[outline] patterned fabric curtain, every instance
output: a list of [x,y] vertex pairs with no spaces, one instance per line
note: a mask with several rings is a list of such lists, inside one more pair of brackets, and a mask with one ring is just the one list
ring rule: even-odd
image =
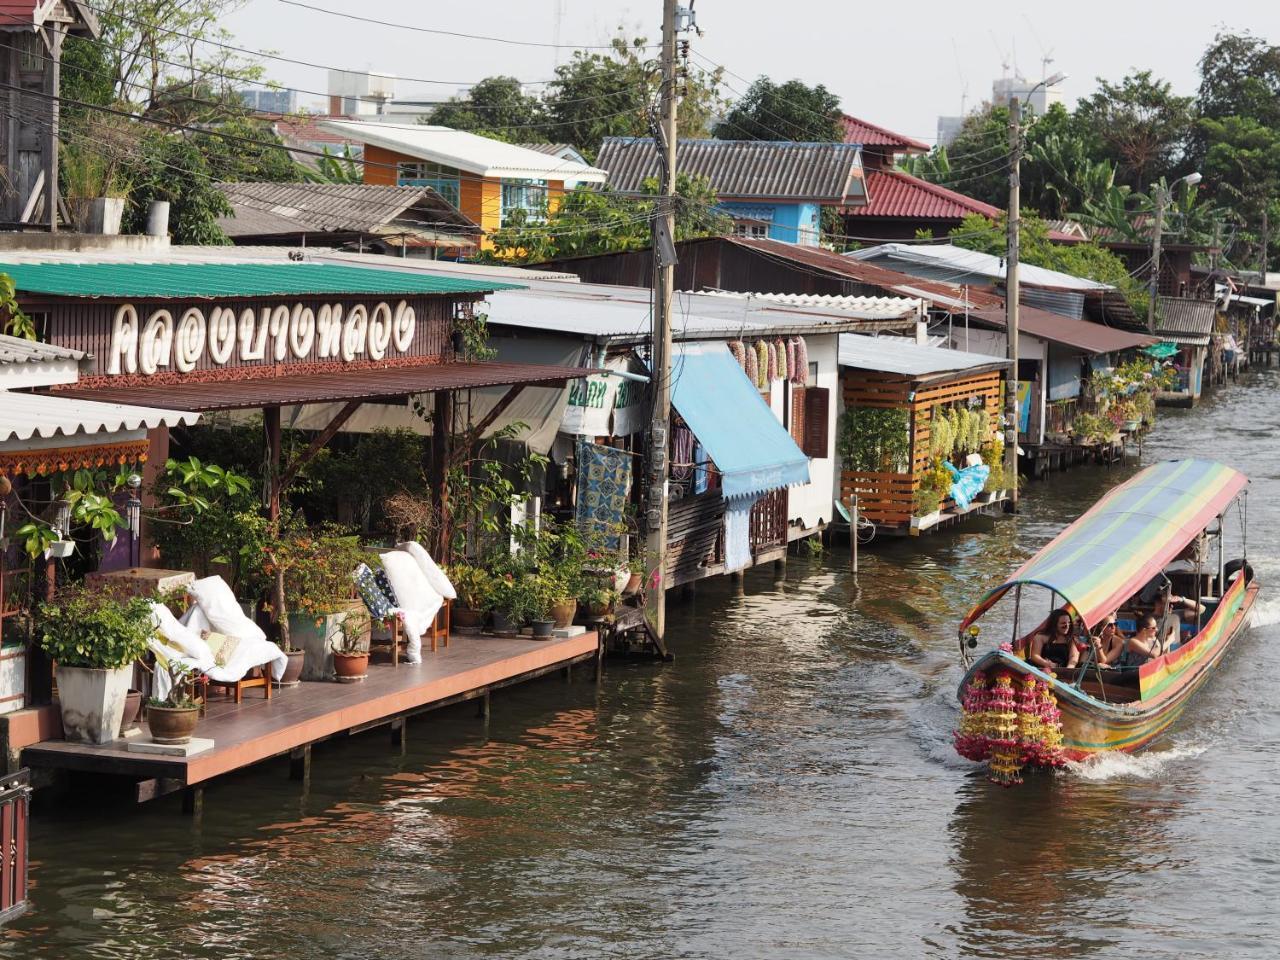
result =
[[608,549],[618,549],[621,543],[619,531],[624,517],[631,483],[632,469],[631,456],[624,451],[580,440],[577,453],[578,483],[576,511],[577,524],[586,532],[601,535]]

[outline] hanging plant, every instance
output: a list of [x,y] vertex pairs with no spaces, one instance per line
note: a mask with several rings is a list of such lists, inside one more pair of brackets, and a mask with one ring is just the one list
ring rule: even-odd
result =
[[844,469],[865,472],[906,472],[910,454],[909,415],[906,410],[856,407],[849,407],[841,416],[837,447],[844,464]]
[[950,457],[954,442],[954,433],[942,407],[935,407],[931,428],[930,446],[932,457],[946,459]]
[[767,380],[770,384],[778,378],[778,368],[776,351],[774,350],[772,342],[765,343],[767,359]]
[[795,376],[795,347],[794,340],[788,339],[785,344],[786,360],[786,378],[794,384]]
[[781,338],[776,338],[773,342],[773,348],[776,356],[777,368],[777,379],[786,379],[788,375],[787,368],[787,354],[785,341]]
[[757,354],[754,348],[748,346],[744,348],[744,356],[743,369],[749,381],[754,385],[758,385],[757,362]]
[[728,342],[728,347],[735,360],[739,366],[745,369],[745,351],[743,342],[740,340],[733,340]]
[[806,342],[803,337],[796,337],[795,373],[795,383],[800,386],[806,386],[808,381],[809,367]]
[[756,356],[757,371],[756,384],[758,388],[763,389],[768,386],[768,350],[764,341],[758,339],[754,345],[754,349]]

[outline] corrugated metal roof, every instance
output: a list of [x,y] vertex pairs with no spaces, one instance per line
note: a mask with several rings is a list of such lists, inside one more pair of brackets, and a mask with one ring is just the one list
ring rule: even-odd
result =
[[[721,199],[758,199],[807,201],[836,204],[865,197],[860,149],[856,144],[709,140],[680,140],[677,147],[677,166],[681,173],[708,178],[713,189]],[[659,159],[652,138],[605,137],[596,162],[607,170],[609,187],[624,193],[641,193],[645,180],[659,176]]]
[[1189,298],[1159,297],[1159,319],[1156,331],[1159,338],[1185,344],[1207,345],[1212,332],[1216,313],[1216,303],[1212,300],[1201,300]]
[[700,296],[715,296],[749,301],[760,300],[792,306],[815,307],[848,312],[864,319],[901,319],[912,311],[922,315],[926,302],[920,298],[828,295],[810,294],[751,293],[722,291],[703,291]]
[[841,334],[839,344],[839,365],[858,369],[922,377],[960,371],[976,371],[980,369],[1000,369],[1008,366],[1009,361],[991,356],[923,345],[902,338],[886,337],[873,337],[855,334]]
[[219,218],[219,225],[231,237],[306,231],[371,233],[397,219],[412,220],[434,230],[479,233],[478,227],[431,188],[356,184],[232,182],[217,185],[235,208],[235,216]]
[[187,382],[121,387],[75,387],[60,391],[61,396],[110,401],[137,400],[163,401],[189,409],[203,411],[245,409],[346,400],[369,400],[445,390],[520,384],[559,383],[587,376],[596,371],[589,368],[508,362],[481,363],[440,363],[398,367],[364,367],[327,373],[265,377],[233,381]]
[[86,352],[6,335],[0,335],[0,364],[14,364],[52,362],[67,360],[77,362],[84,359],[88,356]]
[[722,491],[726,498],[748,497],[791,485],[809,483],[809,461],[761,397],[724,344],[684,344],[673,350],[671,379],[672,403],[709,454],[721,476]]
[[960,219],[969,214],[977,214],[994,219],[1002,213],[997,208],[941,186],[896,170],[869,170],[867,174],[867,189],[868,197],[866,205],[852,207],[841,212],[850,217]]
[[[1022,304],[1019,311],[1018,332],[1076,348],[1094,355],[1139,348],[1159,341],[1157,337],[1104,326],[1090,321],[1071,318]],[[986,309],[970,312],[972,318],[1002,329],[1006,326],[1004,306],[997,309]]]
[[585,163],[585,159],[578,150],[568,143],[521,143],[517,146],[541,153]]
[[[846,257],[884,265],[907,273],[936,278],[940,273],[953,282],[961,282],[968,278],[987,280],[1004,280],[1006,267],[1005,258],[948,244],[915,244],[890,243],[851,252]],[[1099,292],[1115,289],[1109,285],[1057,271],[1027,264],[1019,264],[1019,280],[1021,284],[1067,290]]]
[[[0,419],[0,442],[12,440],[24,441],[37,437],[46,439],[116,431],[192,424],[198,420],[198,414],[163,408],[140,406],[118,402],[97,402],[61,395],[18,393],[2,393],[0,401],[4,414]],[[125,390],[123,399],[138,399],[136,392]]]
[[499,289],[514,289],[516,285],[427,274],[412,274],[315,263],[140,263],[62,262],[0,264],[0,272],[10,274],[20,292],[72,297],[143,298],[196,298],[328,294],[362,294],[393,295],[482,293]]
[[456,168],[482,177],[557,180],[569,179],[592,183],[604,183],[606,177],[605,170],[542,153],[528,148],[445,127],[420,124],[407,125],[347,120],[322,120],[318,125],[320,129],[348,137],[352,140],[375,146],[408,156]]
[[894,132],[880,126],[844,113],[840,119],[844,132],[844,142],[858,144],[865,146],[888,146],[900,153],[927,153],[930,149],[929,145],[917,140]]

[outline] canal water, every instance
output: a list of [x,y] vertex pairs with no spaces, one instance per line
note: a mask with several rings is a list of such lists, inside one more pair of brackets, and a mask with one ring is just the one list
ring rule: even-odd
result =
[[0,957],[99,958],[574,958],[1133,957],[1272,957],[1279,937],[1280,663],[1267,648],[1280,639],[1279,568],[1275,532],[1280,524],[1279,373],[1261,370],[1243,384],[1219,390],[1194,412],[1164,412],[1142,461],[1190,455],[1215,456],[1251,474],[1249,556],[1265,586],[1255,624],[1169,736],[1144,755],[1110,758],[1002,790],[952,753],[949,736],[957,717],[954,627],[969,603],[1136,466],[1079,470],[1029,488],[1021,515],[864,553],[859,577],[849,574],[847,552],[792,562],[781,584],[766,570],[750,574],[742,597],[727,582],[704,585],[695,599],[672,609],[673,665],[611,664],[602,682],[549,680],[497,695],[488,727],[463,706],[414,721],[403,756],[378,732],[317,749],[309,792],[288,781],[283,763],[264,765],[207,789],[203,817],[195,824],[168,798],[137,809],[96,794],[39,814],[32,826],[34,911],[0,934]]

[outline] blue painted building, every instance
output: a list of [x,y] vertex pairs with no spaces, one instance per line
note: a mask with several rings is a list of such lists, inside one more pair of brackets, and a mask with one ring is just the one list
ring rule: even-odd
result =
[[[733,219],[736,235],[755,238],[765,238],[806,246],[818,246],[823,206],[846,208],[866,205],[867,198],[861,148],[858,144],[711,140],[681,140],[677,147],[677,166],[681,173],[707,178],[718,197],[718,209]],[[658,178],[659,162],[654,140],[645,138],[605,138],[595,165],[607,171],[609,187],[622,193],[643,194],[645,181]]]

